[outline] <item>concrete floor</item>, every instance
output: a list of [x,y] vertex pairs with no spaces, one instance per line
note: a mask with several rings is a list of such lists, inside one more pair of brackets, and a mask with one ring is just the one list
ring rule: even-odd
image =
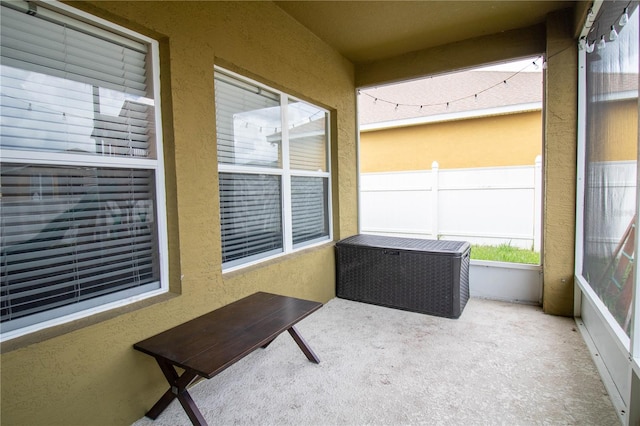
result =
[[[310,364],[286,332],[265,349],[258,350],[212,379],[195,384],[190,392],[209,424],[236,425],[419,425],[620,425],[618,418],[575,323],[572,319],[545,315],[538,307],[471,298],[459,320],[453,320],[338,299],[333,299],[321,309],[300,323],[297,328],[322,361],[319,365]],[[187,425],[191,423],[175,400],[155,422],[142,417],[135,425]],[[148,401],[148,408],[156,401]]]

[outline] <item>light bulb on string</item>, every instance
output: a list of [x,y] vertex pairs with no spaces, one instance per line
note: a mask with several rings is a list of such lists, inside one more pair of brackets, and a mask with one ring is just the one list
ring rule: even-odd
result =
[[612,24],[611,29],[609,36],[610,41],[613,41],[617,39],[618,38],[618,34],[615,28]]
[[594,50],[595,46],[595,42],[591,43],[590,43],[587,41],[585,48],[586,52],[588,53],[592,53]]
[[396,104],[394,110],[397,111],[398,111],[399,105],[400,104]]
[[587,41],[585,37],[581,37],[579,41],[579,46],[580,50],[586,50]]
[[533,61],[532,63],[534,67],[535,70],[538,70],[539,68],[538,63],[537,65],[536,61]]
[[597,44],[597,49],[600,50],[604,49],[606,47],[606,43],[604,35],[602,35],[600,40]]
[[628,7],[625,7],[623,13],[620,18],[618,23],[621,27],[626,25],[627,24],[629,19],[628,12]]

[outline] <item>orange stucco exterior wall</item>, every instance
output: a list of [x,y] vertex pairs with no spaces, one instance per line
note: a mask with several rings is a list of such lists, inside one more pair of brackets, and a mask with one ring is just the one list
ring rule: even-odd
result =
[[526,112],[477,118],[361,132],[360,137],[360,166],[362,172],[425,170],[431,169],[433,161],[437,161],[440,168],[466,168],[523,165],[533,165],[536,157],[542,153],[542,122],[541,111]]

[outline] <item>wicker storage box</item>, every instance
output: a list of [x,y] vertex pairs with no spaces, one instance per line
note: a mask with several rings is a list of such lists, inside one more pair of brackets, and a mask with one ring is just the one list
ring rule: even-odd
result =
[[469,268],[470,246],[469,242],[415,239],[366,235],[361,234],[344,239],[336,243],[336,295],[341,298],[449,318],[459,318],[469,298]]

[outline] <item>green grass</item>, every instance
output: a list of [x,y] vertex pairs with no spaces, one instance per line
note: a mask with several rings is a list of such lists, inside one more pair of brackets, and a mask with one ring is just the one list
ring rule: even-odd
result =
[[503,244],[498,246],[476,245],[472,245],[471,252],[471,259],[480,260],[530,264],[540,264],[540,253],[530,250],[513,247],[508,244]]

